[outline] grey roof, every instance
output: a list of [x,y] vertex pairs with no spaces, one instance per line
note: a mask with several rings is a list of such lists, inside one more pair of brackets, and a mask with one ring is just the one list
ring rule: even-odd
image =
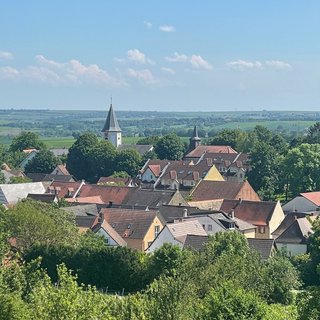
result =
[[118,150],[122,150],[131,149],[135,150],[141,155],[149,151],[152,151],[154,147],[152,146],[154,145],[136,145],[132,144],[132,145],[127,144],[123,144],[118,146]]
[[199,221],[197,220],[190,219],[190,220],[173,223],[167,224],[166,226],[174,238],[175,239],[182,243],[184,243],[185,239],[188,234],[199,235],[203,235],[203,236],[207,235],[206,231],[203,228]]
[[54,148],[49,150],[56,156],[60,156],[67,155],[69,151],[69,149],[67,148]]
[[306,244],[308,238],[313,232],[311,223],[309,222],[307,218],[301,218],[294,220],[294,221],[281,235],[276,238],[276,242],[279,243],[284,243],[289,244],[287,243],[296,244]]
[[46,202],[47,203],[51,203],[57,200],[57,198],[55,194],[45,193],[43,194],[28,194],[27,198],[32,199],[36,201]]
[[121,132],[121,129],[119,125],[115,114],[113,108],[112,104],[111,103],[107,118],[105,122],[104,126],[102,130],[102,132],[110,131],[117,132]]
[[210,213],[206,210],[202,210],[195,207],[183,206],[177,206],[164,204],[164,205],[159,206],[158,210],[166,222],[171,222],[175,219],[182,218],[184,214],[184,210],[187,209],[187,213],[188,215],[192,215],[195,213],[203,214],[208,213]]
[[28,195],[30,193],[38,194],[45,193],[46,189],[42,183],[40,182],[31,182],[31,183],[9,184],[0,184],[0,203],[5,204],[13,204],[17,203],[20,199],[25,199]]
[[76,216],[78,217],[81,216],[89,216],[87,215],[94,216],[98,216],[98,209],[96,204],[87,204],[83,205],[77,205],[68,207],[60,208],[70,213],[72,213]]
[[76,216],[75,218],[76,226],[82,228],[88,228],[88,229],[92,227],[93,226],[95,221],[97,217],[95,216]]
[[204,245],[208,242],[208,236],[206,235],[194,235],[188,234],[185,240],[183,248],[185,248],[192,249],[198,251],[202,249]]
[[262,259],[265,260],[266,260],[271,257],[272,253],[272,251],[276,248],[274,239],[264,239],[250,238],[249,237],[248,242],[250,248],[255,250],[260,253]]
[[162,205],[170,203],[171,198],[175,195],[176,191],[145,189],[130,188],[125,198],[121,203],[125,205],[140,206],[147,206],[151,208],[157,208]]

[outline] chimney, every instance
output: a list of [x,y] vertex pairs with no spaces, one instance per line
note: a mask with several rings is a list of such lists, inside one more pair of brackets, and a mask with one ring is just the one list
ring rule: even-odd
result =
[[113,201],[109,201],[108,207],[112,207],[113,205]]
[[101,210],[99,213],[98,223],[102,224],[104,220],[104,216]]
[[189,217],[188,216],[188,210],[189,209],[185,208],[183,210],[183,218]]
[[234,219],[235,217],[235,213],[233,208],[232,210],[231,210],[229,215],[231,219]]
[[239,198],[239,203],[237,204],[241,204],[242,202],[242,198]]

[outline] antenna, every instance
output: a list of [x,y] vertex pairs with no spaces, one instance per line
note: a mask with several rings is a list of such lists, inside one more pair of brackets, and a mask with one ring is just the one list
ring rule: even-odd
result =
[[112,106],[112,95],[111,93],[110,99],[110,103]]

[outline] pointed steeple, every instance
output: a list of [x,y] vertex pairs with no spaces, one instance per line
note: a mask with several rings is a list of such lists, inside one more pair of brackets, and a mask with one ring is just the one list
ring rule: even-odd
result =
[[201,144],[201,139],[199,138],[197,126],[195,124],[192,137],[190,139],[189,147],[189,151],[192,151],[193,150]]
[[105,139],[110,141],[116,148],[120,146],[122,143],[122,136],[121,129],[119,125],[115,114],[113,108],[112,103],[112,99],[111,101],[110,108],[108,114],[108,115],[103,128],[102,131],[104,133],[104,137]]
[[198,133],[197,125],[195,125],[194,128],[193,134],[192,138],[194,139],[195,138],[200,140]]
[[117,132],[121,132],[121,128],[120,128],[116,117],[113,108],[112,104],[111,102],[110,107],[106,121],[102,130],[102,132],[108,132],[106,131]]

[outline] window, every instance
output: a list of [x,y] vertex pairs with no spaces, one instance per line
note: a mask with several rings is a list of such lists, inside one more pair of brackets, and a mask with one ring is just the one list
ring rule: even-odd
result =
[[202,226],[205,231],[205,225],[203,224]]
[[158,225],[157,224],[154,228],[154,238],[156,238],[160,232],[160,226]]
[[212,231],[212,225],[210,223],[208,226],[208,231]]
[[109,244],[110,242],[108,237],[106,237],[105,240],[106,244]]
[[264,234],[265,232],[265,227],[263,226],[259,226],[259,228],[258,229],[260,234]]

